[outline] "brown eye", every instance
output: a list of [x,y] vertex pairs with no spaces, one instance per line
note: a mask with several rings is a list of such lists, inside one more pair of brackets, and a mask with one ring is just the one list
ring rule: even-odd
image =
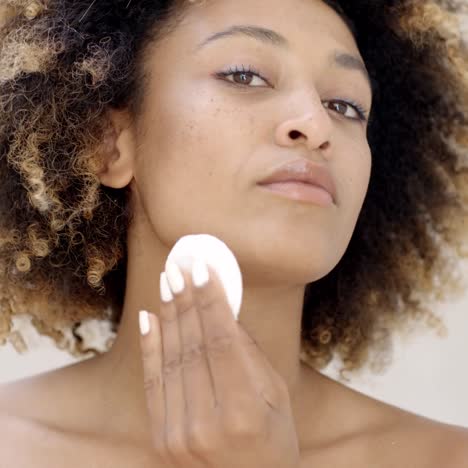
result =
[[261,76],[258,72],[248,69],[240,69],[236,67],[225,72],[216,73],[218,77],[227,78],[227,81],[239,85],[249,87],[264,87],[265,83],[268,87],[269,85],[266,79]]
[[344,110],[343,114],[346,114],[346,108],[350,106],[348,106],[340,102],[334,101],[332,101],[331,104],[334,109],[339,112],[339,109]]
[[[250,84],[253,78],[252,74],[251,74],[244,72],[237,72],[232,74],[234,82],[236,82],[240,84]],[[238,78],[237,80],[235,79]]]
[[[327,107],[332,109],[344,116],[352,120],[357,120],[366,121],[366,115],[364,110],[358,104],[350,102],[339,100],[332,101],[324,101],[327,103]],[[350,116],[348,109],[352,111]],[[346,114],[348,110],[348,115]]]

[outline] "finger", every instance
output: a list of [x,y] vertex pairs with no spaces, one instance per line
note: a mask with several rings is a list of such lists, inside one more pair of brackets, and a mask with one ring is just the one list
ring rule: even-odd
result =
[[208,265],[209,278],[208,282],[200,287],[194,287],[193,292],[195,301],[200,315],[208,361],[213,381],[216,402],[221,407],[235,407],[237,402],[244,400],[246,396],[253,396],[255,389],[254,376],[249,368],[248,357],[243,348],[234,318],[223,287],[221,282],[213,268]]
[[215,407],[214,389],[204,347],[204,339],[199,314],[193,299],[193,286],[190,273],[182,270],[186,286],[183,292],[175,298],[175,304],[178,311],[182,345],[182,370],[186,408],[187,423],[196,425],[200,422],[207,422],[212,415]]
[[140,313],[140,331],[141,329],[140,341],[142,356],[145,394],[152,432],[156,441],[160,441],[164,435],[163,430],[165,422],[165,412],[164,395],[162,371],[162,348],[160,324],[156,315],[142,310]]
[[181,344],[177,310],[174,300],[178,278],[173,279],[172,283],[168,282],[168,278],[166,272],[162,272],[160,278],[161,301],[160,304],[160,319],[163,349],[162,361],[165,402],[165,440],[168,448],[174,444],[184,445],[185,404],[181,364]]

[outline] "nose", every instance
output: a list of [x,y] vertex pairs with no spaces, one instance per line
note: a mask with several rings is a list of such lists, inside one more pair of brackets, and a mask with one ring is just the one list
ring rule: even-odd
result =
[[312,150],[318,149],[325,150],[329,148],[332,129],[332,122],[329,114],[323,105],[317,94],[304,100],[303,96],[299,100],[300,104],[296,106],[297,112],[294,116],[282,121],[277,127],[275,131],[275,139],[277,144],[284,147],[293,147],[299,145],[306,145],[307,149]]

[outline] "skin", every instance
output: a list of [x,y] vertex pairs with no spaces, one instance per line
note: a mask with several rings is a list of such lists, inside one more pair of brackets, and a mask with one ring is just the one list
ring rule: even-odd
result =
[[[369,111],[372,103],[371,88],[361,72],[331,65],[327,56],[337,49],[362,58],[350,30],[333,10],[318,0],[218,0],[191,7],[182,24],[149,51],[145,66],[151,77],[141,113],[134,119],[124,111],[110,111],[114,130],[106,136],[105,169],[99,174],[102,184],[119,189],[131,184],[134,219],[128,233],[128,261],[127,284],[122,322],[113,348],[103,356],[2,387],[1,408],[13,430],[6,436],[2,453],[8,453],[18,440],[30,440],[29,459],[21,466],[35,466],[47,447],[60,448],[56,466],[81,446],[79,467],[88,456],[93,460],[113,460],[112,466],[152,466],[150,423],[146,406],[137,311],[144,309],[159,314],[159,277],[170,249],[182,235],[207,232],[222,239],[233,251],[243,272],[244,292],[239,324],[254,341],[288,389],[303,466],[399,466],[412,460],[412,466],[435,467],[447,462],[446,454],[451,452],[455,463],[468,439],[465,430],[431,421],[367,397],[332,380],[299,362],[300,330],[304,286],[327,275],[341,259],[349,243],[367,191],[372,161],[366,133],[367,128],[350,106],[337,108],[330,102],[339,98],[356,101]],[[255,184],[281,163],[303,157],[328,168],[337,186],[337,204],[327,207],[294,201],[261,191]],[[194,51],[195,47],[211,35],[237,23],[272,28],[289,40],[289,49],[276,46],[243,36],[222,38]],[[265,79],[249,76],[248,85],[232,83],[234,76],[217,79],[215,74],[235,66],[252,65]],[[54,401],[54,406],[37,405],[37,401]],[[55,466],[55,459],[48,457],[47,467]],[[18,463],[18,451],[10,456]]]

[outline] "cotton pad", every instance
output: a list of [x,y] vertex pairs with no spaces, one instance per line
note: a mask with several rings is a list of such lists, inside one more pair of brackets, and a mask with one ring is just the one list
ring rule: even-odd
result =
[[227,298],[229,304],[232,310],[235,320],[238,320],[243,292],[242,277],[239,265],[235,256],[225,243],[218,238],[214,236],[206,234],[199,234],[197,235],[189,235],[181,237],[172,248],[166,260],[166,268],[169,261],[176,263],[179,267],[187,271],[191,271],[192,264],[195,258],[201,258],[216,271],[223,285]]

